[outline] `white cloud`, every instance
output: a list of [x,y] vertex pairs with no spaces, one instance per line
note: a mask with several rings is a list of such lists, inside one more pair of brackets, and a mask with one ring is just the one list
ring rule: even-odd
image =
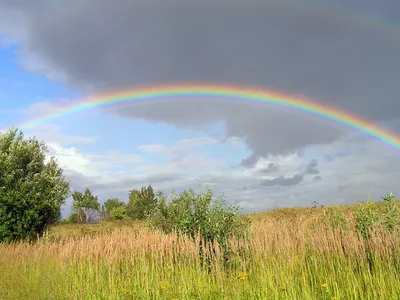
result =
[[53,143],[47,143],[49,150],[48,156],[54,156],[57,160],[62,168],[74,171],[83,175],[88,176],[98,176],[99,172],[93,169],[91,160],[85,155],[75,148],[73,147],[63,147],[59,144]]
[[62,127],[58,125],[52,124],[44,124],[36,127],[32,130],[23,133],[28,137],[31,136],[35,136],[39,140],[43,141],[46,143],[50,143],[62,145],[66,145],[89,144],[98,141],[98,137],[90,137],[78,135],[70,134],[64,132]]
[[163,145],[159,144],[150,144],[146,145],[142,145],[138,147],[138,149],[144,152],[151,153],[161,153],[165,151],[166,149],[167,148]]

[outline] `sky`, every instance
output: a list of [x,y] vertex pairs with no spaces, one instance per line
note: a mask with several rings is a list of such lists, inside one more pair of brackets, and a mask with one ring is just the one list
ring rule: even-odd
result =
[[[398,84],[400,76],[400,2],[396,0],[278,0],[252,1],[218,0],[197,1],[81,0],[62,1],[52,0],[0,0],[0,131],[48,115],[90,96],[108,92],[162,84],[205,83],[248,86],[284,92],[295,97],[309,97],[321,103],[361,117],[400,135],[400,102]],[[103,202],[112,197],[127,201],[130,190],[151,184],[155,190],[169,193],[190,188],[199,190],[209,185],[218,196],[223,193],[228,204],[239,204],[244,212],[256,212],[280,207],[309,206],[315,201],[324,205],[351,203],[367,200],[369,196],[375,201],[388,192],[399,194],[400,150],[336,122],[325,120],[303,112],[249,102],[242,104],[214,99],[179,99],[166,103],[128,103],[118,106],[91,110],[51,121],[25,131],[25,136],[34,136],[48,144],[49,154],[57,159],[74,192],[89,188]],[[70,197],[63,207],[63,217],[71,213]]]

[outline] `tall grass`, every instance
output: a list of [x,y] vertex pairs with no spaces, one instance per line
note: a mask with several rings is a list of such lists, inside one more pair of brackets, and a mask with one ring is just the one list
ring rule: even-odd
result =
[[99,225],[81,226],[57,226],[36,244],[18,243],[10,245],[0,245],[0,299],[280,299],[400,299],[400,258],[399,231],[395,229],[389,231],[382,224],[369,231],[368,240],[357,232],[355,218],[343,208],[345,221],[340,214],[335,214],[348,226],[328,226],[321,209],[305,209],[289,209],[252,216],[251,238],[247,244],[236,241],[232,245],[236,258],[232,259],[227,269],[220,262],[222,254],[210,255],[213,261],[211,271],[201,267],[196,245],[189,239],[172,233],[167,235],[148,229],[140,223],[126,223],[121,226],[110,225],[119,223],[107,223]]

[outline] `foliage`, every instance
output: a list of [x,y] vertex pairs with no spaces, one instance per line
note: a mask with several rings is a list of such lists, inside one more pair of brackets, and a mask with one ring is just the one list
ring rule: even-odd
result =
[[110,215],[111,219],[120,220],[127,218],[126,210],[126,206],[124,205],[122,206],[117,206],[112,209],[109,215]]
[[[203,260],[205,248],[203,241],[211,245],[216,241],[221,248],[224,254],[224,260],[227,261],[230,253],[230,238],[234,237],[243,238],[248,237],[250,221],[247,217],[240,215],[239,206],[226,206],[223,196],[218,197],[216,201],[212,202],[212,192],[208,187],[206,191],[202,191],[197,194],[191,189],[184,191],[177,196],[173,194],[172,201],[166,205],[166,197],[160,197],[159,204],[150,218],[150,226],[161,230],[166,233],[170,233],[174,230],[181,234],[187,235],[194,240],[197,234],[200,234],[199,255]],[[215,253],[216,249],[213,245],[211,250]]]
[[109,216],[111,212],[114,208],[115,208],[127,206],[126,205],[123,201],[121,201],[117,198],[111,198],[113,199],[109,199],[104,203],[105,211]]
[[43,233],[49,225],[53,224],[59,220],[61,216],[61,206],[69,194],[69,183],[63,175],[63,171],[52,156],[49,160],[46,156],[48,150],[44,143],[38,141],[33,137],[25,140],[23,133],[14,127],[7,132],[0,135],[0,242],[9,242],[19,239],[28,239],[32,240]]
[[355,215],[356,229],[366,241],[370,238],[370,231],[374,230],[376,226],[380,224],[380,217],[378,209],[373,203],[370,197],[367,204],[361,203],[355,206]]
[[129,217],[135,220],[141,220],[145,219],[150,216],[151,213],[155,208],[157,204],[157,199],[155,194],[151,185],[147,187],[143,187],[139,190],[131,190],[129,193],[129,201],[126,208],[126,212]]
[[400,212],[395,202],[395,198],[393,194],[391,193],[390,193],[381,198],[384,200],[384,208],[382,218],[382,223],[389,231],[393,231],[394,229],[399,227],[400,223]]
[[[385,228],[390,232],[400,227],[400,211],[397,207],[394,194],[390,193],[381,198],[384,200],[380,204],[374,203],[370,197],[369,198],[367,203],[361,203],[354,205],[352,210],[353,212],[355,229],[362,238],[366,241],[370,240],[371,233],[378,228],[383,226]],[[326,228],[336,229],[340,228],[343,229],[347,229],[348,225],[343,212],[339,210],[336,206],[332,206],[327,209],[322,209],[322,222]]]
[[94,222],[98,214],[100,209],[100,205],[98,201],[98,197],[93,195],[87,187],[84,193],[75,191],[72,195],[73,201],[73,213],[75,213],[77,217],[77,223],[89,223]]

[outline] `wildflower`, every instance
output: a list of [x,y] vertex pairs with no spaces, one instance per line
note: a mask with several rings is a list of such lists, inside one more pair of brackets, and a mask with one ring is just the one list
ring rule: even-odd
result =
[[337,300],[339,299],[335,296],[331,298],[333,299],[331,300]]
[[248,275],[247,273],[243,273],[243,272],[239,274],[238,279],[243,280],[245,280]]
[[321,283],[321,287],[326,288],[328,287],[328,284],[326,283],[322,284]]
[[129,292],[126,288],[122,287],[121,286],[120,290],[123,294],[127,294]]
[[162,282],[161,285],[161,289],[165,292],[167,292],[168,288],[168,283],[166,282]]

